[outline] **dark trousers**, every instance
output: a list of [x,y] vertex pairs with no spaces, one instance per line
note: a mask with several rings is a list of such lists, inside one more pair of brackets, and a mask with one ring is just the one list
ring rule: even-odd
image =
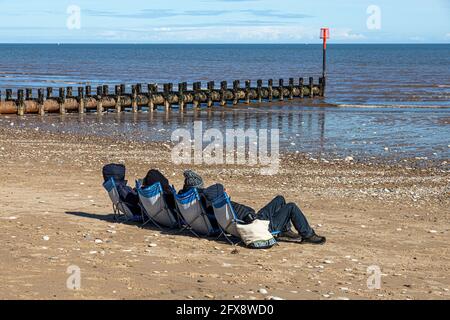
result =
[[279,231],[283,232],[291,229],[292,224],[302,237],[308,237],[313,234],[313,230],[310,226],[306,218],[298,206],[293,203],[286,203],[286,202],[283,196],[277,196],[269,203],[258,212],[258,219],[270,221],[270,228],[272,232]]

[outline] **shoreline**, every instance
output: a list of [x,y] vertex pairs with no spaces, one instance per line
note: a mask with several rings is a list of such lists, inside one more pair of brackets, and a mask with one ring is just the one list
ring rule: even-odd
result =
[[[450,227],[449,173],[435,168],[400,168],[384,165],[315,162],[297,155],[283,155],[279,173],[274,176],[259,176],[256,168],[237,166],[174,166],[170,161],[170,147],[163,143],[148,143],[124,141],[99,137],[43,132],[13,128],[0,128],[0,142],[3,177],[0,187],[0,200],[4,205],[0,210],[1,229],[0,240],[4,244],[0,250],[0,286],[1,298],[40,299],[264,299],[268,296],[257,292],[263,287],[273,296],[290,299],[450,299],[448,243]],[[131,182],[143,176],[149,168],[159,168],[178,189],[182,183],[182,170],[188,168],[198,171],[208,184],[219,182],[225,185],[233,199],[259,209],[276,194],[282,194],[290,201],[298,203],[318,233],[328,237],[324,247],[283,243],[269,250],[252,250],[241,247],[235,248],[223,242],[173,234],[130,224],[116,224],[111,221],[111,204],[101,185],[101,165],[110,162],[124,162],[128,168],[127,179]],[[66,290],[67,269],[71,265],[80,266],[82,278],[80,291]],[[383,273],[380,291],[367,289],[367,266],[379,265]]]
[[[434,167],[449,171],[450,149],[447,137],[450,133],[448,125],[450,120],[445,112],[438,111],[422,112],[421,110],[402,112],[359,111],[353,107],[347,110],[338,108],[296,107],[294,103],[285,106],[263,107],[243,107],[204,109],[196,111],[191,110],[181,113],[177,111],[148,113],[144,112],[117,114],[110,112],[100,115],[93,113],[80,115],[71,113],[66,115],[51,114],[43,117],[32,115],[22,117],[4,115],[0,116],[0,128],[38,131],[42,133],[55,134],[74,134],[82,137],[95,135],[103,139],[112,138],[145,143],[155,141],[172,145],[171,134],[177,129],[187,129],[192,136],[196,122],[201,122],[202,134],[208,129],[219,129],[223,136],[228,129],[279,130],[279,151],[284,154],[294,154],[325,162],[338,162],[348,158],[355,162],[381,165],[385,164],[404,167],[425,168]],[[407,126],[408,130],[402,132],[401,126]]]

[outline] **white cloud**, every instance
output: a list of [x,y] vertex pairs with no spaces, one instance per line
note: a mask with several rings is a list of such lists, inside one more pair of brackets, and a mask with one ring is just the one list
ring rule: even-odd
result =
[[[271,26],[230,26],[226,27],[210,26],[201,27],[195,26],[163,26],[146,29],[131,29],[119,31],[108,31],[97,34],[105,41],[150,42],[217,42],[258,43],[270,43],[274,42],[283,43],[303,43],[320,42],[319,35],[320,28],[316,27],[288,26],[282,26],[275,25]],[[331,38],[340,41],[357,41],[365,38],[362,34],[354,33],[350,28],[339,28],[331,30]]]
[[338,40],[361,40],[366,38],[363,34],[355,33],[350,29],[346,28],[339,28],[337,29],[332,29],[331,32],[331,36]]

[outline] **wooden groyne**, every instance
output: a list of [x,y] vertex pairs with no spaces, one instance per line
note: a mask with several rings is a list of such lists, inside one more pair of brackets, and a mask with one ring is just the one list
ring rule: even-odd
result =
[[252,86],[251,80],[246,80],[242,86],[239,80],[234,80],[231,88],[225,80],[221,82],[219,87],[212,81],[208,82],[205,89],[200,82],[194,82],[189,89],[186,82],[179,83],[176,92],[172,83],[165,83],[161,89],[157,84],[137,84],[131,86],[131,92],[127,92],[127,87],[123,84],[114,86],[114,93],[110,93],[109,85],[98,86],[94,93],[90,85],[78,87],[74,95],[73,87],[59,88],[57,92],[50,88],[34,90],[30,88],[17,90],[13,97],[13,90],[7,88],[3,97],[0,91],[0,114],[37,114],[79,112],[77,113],[93,112],[102,113],[108,111],[122,112],[126,111],[137,112],[143,110],[153,111],[162,105],[167,112],[172,106],[177,105],[181,111],[190,104],[194,109],[204,105],[211,108],[215,104],[222,106],[229,104],[235,105],[239,103],[249,104],[253,102],[260,103],[264,101],[268,102],[290,100],[297,98],[305,98],[323,97],[325,93],[325,77],[320,77],[318,83],[314,83],[314,79],[311,76],[305,84],[303,77],[296,80],[292,77],[286,82],[280,78],[276,86],[271,78],[264,85],[262,80],[257,80],[256,86]]

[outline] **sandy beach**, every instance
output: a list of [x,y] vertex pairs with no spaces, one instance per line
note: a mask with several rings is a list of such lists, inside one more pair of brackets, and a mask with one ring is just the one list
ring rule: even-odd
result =
[[[0,189],[0,242],[0,299],[267,299],[272,296],[288,299],[450,299],[450,256],[449,251],[450,213],[449,172],[445,167],[352,163],[354,161],[309,159],[300,155],[283,153],[279,173],[274,176],[261,176],[256,168],[240,166],[174,166],[170,160],[170,146],[164,143],[132,142],[97,136],[42,132],[3,124],[0,128],[0,159],[2,166]],[[290,201],[298,203],[309,219],[316,232],[327,237],[327,243],[322,246],[283,243],[269,250],[252,250],[212,239],[198,239],[186,234],[175,234],[150,228],[141,228],[136,224],[113,223],[111,204],[102,186],[101,167],[108,162],[124,162],[128,169],[127,177],[130,182],[143,177],[149,168],[159,168],[177,188],[182,187],[182,169],[192,168],[200,173],[208,184],[219,182],[225,185],[233,199],[259,209],[275,195],[282,194]],[[81,289],[69,290],[66,286],[68,266],[78,266],[81,271]],[[368,289],[367,284],[369,266],[378,266],[382,271],[381,289]]]

